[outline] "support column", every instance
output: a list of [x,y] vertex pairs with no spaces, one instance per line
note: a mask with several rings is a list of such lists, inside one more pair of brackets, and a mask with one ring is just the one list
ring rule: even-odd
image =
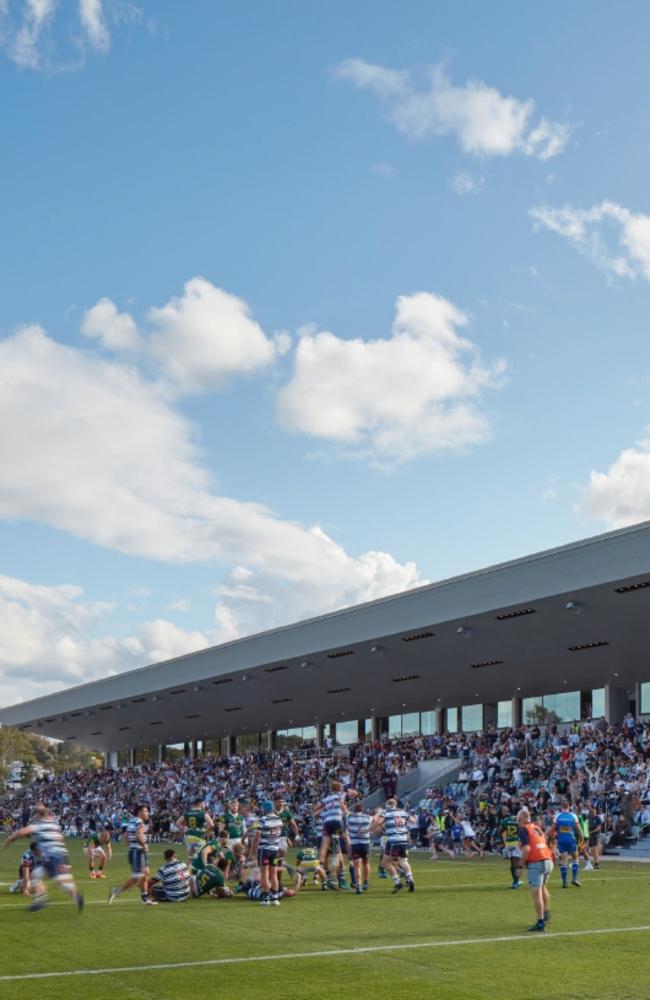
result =
[[322,723],[318,723],[316,727],[316,745],[318,748],[322,748],[325,742],[324,735],[324,726]]
[[116,769],[118,766],[118,756],[117,751],[108,751],[104,753],[104,767],[110,769]]
[[498,708],[497,703],[483,704],[483,728],[486,729],[490,726],[494,726],[496,728],[498,720]]
[[519,727],[522,723],[522,702],[520,697],[512,697],[512,727]]
[[228,739],[228,755],[232,756],[236,754],[237,752],[236,740],[236,736],[230,736]]
[[373,741],[378,741],[380,738],[380,721],[379,717],[373,716],[372,721],[372,737]]
[[360,743],[365,743],[366,734],[366,722],[365,718],[363,719],[359,719],[357,723],[357,738]]
[[195,758],[201,755],[199,752],[199,741],[195,739],[192,743],[192,757]]
[[275,734],[273,730],[269,730],[262,734],[262,742],[261,746],[262,750],[268,751],[272,751],[274,749],[275,739]]
[[136,751],[134,747],[129,747],[127,752],[128,756],[128,762],[129,766],[134,766],[136,762]]
[[156,758],[158,763],[162,763],[165,758],[164,749],[165,751],[164,745],[158,745],[157,750],[157,754]]
[[605,713],[606,719],[609,724],[618,724],[622,723],[631,696],[627,694],[626,690],[607,683],[605,686]]
[[437,707],[435,709],[435,726],[436,734],[440,736],[444,734],[444,709]]

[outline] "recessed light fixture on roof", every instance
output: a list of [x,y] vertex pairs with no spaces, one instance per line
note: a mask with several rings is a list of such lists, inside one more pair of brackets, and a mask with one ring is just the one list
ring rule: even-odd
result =
[[243,710],[243,706],[231,706],[233,707],[226,708],[223,710],[227,713],[239,711]]
[[268,666],[264,668],[264,672],[271,673],[288,670],[288,667],[285,663],[280,665]]
[[583,651],[601,647],[609,645],[609,642],[605,640],[600,640],[598,641],[593,641],[585,643],[578,644],[568,647],[568,650],[573,652],[576,651]]
[[72,735],[65,738],[68,741],[76,740],[77,738],[76,736]]
[[535,608],[525,608],[499,614],[495,616],[496,620],[502,621],[519,618],[528,615],[537,613]]
[[370,648],[370,653],[377,656],[381,656],[384,652],[384,648],[380,645],[376,644]]
[[179,695],[183,693],[186,693],[187,689],[183,687],[183,688],[174,689],[169,691],[170,696],[171,695]]
[[272,704],[282,704],[292,702],[294,699],[290,697],[283,697],[285,698],[280,698],[272,699]]
[[577,601],[572,599],[567,601],[565,605],[565,609],[576,615],[580,614],[582,610],[582,605]]
[[475,663],[470,664],[470,668],[475,669],[479,669],[499,665],[504,664],[502,663],[506,662],[501,659],[494,659],[496,660],[483,661]]
[[75,713],[71,713],[70,716],[72,718],[80,717],[83,713],[81,712],[73,712]]
[[313,667],[313,663],[309,660],[305,660],[300,663],[300,665],[301,669],[306,670],[304,671],[309,672],[311,671]]
[[124,727],[119,727],[119,731],[125,731],[130,730],[131,727],[129,726],[122,726]]
[[138,704],[146,702],[146,697],[139,697],[137,698],[131,699],[132,703],[134,704]]
[[231,683],[233,679],[229,677],[227,678],[219,678],[212,681],[213,685],[220,685],[224,684]]
[[650,580],[648,580],[615,588],[615,592],[619,594],[624,594],[629,593],[643,589],[650,588]]
[[200,717],[200,715],[198,714],[190,714],[183,717],[188,720],[191,719],[195,719]]
[[161,725],[163,720],[158,720],[148,723],[152,726],[154,726]]
[[[113,706],[111,705],[105,705],[107,706],[102,706],[100,707],[100,711],[105,711],[112,710]],[[50,721],[55,721],[53,720],[47,720]]]
[[102,731],[98,731],[90,733],[91,736],[95,736],[102,735]]
[[460,637],[469,638],[471,634],[471,628],[465,625],[460,625],[456,630],[456,634]]
[[331,659],[335,659],[349,656],[354,655],[355,651],[353,650],[344,650],[340,651],[334,652],[327,654],[327,658]]
[[327,692],[329,694],[337,694],[351,691],[351,686],[345,686],[347,687],[342,687],[334,689],[328,689]]
[[392,681],[395,683],[405,682],[417,679],[421,679],[419,674],[411,674],[409,675],[402,675],[392,678]]
[[431,631],[422,631],[424,632],[414,633],[402,637],[402,641],[407,642],[412,642],[435,636],[435,633]]

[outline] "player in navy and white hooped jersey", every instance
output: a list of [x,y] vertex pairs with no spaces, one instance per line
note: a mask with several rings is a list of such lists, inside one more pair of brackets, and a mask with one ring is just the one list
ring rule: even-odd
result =
[[130,876],[121,887],[115,887],[110,890],[108,900],[109,906],[123,892],[137,885],[140,890],[141,900],[144,905],[156,905],[156,901],[149,898],[148,892],[150,879],[147,857],[148,851],[148,832],[149,808],[145,805],[137,805],[126,826],[126,836],[128,847],[128,859],[131,872]]
[[183,902],[190,898],[190,873],[186,864],[178,860],[174,849],[169,849],[164,852],[164,863],[152,877],[152,887],[155,898],[162,902]]
[[36,842],[32,842],[29,847],[21,856],[18,872],[18,877],[15,883],[10,886],[9,893],[21,892],[25,896],[29,897],[33,893],[37,896],[42,895],[43,889],[42,880],[34,878],[34,872],[41,867],[42,858]]
[[279,905],[280,890],[278,878],[278,866],[280,862],[280,840],[282,833],[283,821],[274,811],[272,802],[264,801],[262,805],[262,815],[254,834],[251,849],[251,859],[256,857],[260,870],[260,879],[262,887],[261,904],[267,906],[271,904]]
[[370,864],[370,830],[372,818],[365,810],[361,803],[357,803],[347,817],[347,833],[350,845],[351,866],[353,870],[353,883],[356,894],[361,894],[362,890],[366,892],[369,886]]
[[[344,828],[344,817],[346,812],[345,797],[342,783],[335,780],[329,780],[329,793],[313,809],[314,815],[322,819],[323,825],[319,859],[322,867],[328,871],[328,858],[331,848],[336,860],[340,866],[340,838],[343,834]],[[330,877],[328,883],[333,887],[337,887]]]
[[84,904],[83,895],[77,891],[69,864],[69,859],[62,831],[53,814],[43,803],[39,803],[36,808],[34,818],[30,824],[10,835],[5,842],[5,848],[19,837],[30,837],[35,844],[40,854],[39,865],[33,873],[41,888],[29,909],[38,910],[46,905],[47,897],[44,884],[41,880],[43,875],[54,881],[66,893],[81,913]]
[[399,807],[396,800],[391,798],[386,801],[383,816],[374,818],[371,828],[371,832],[376,833],[380,832],[385,835],[386,840],[383,852],[382,864],[386,867],[394,882],[393,893],[399,892],[402,888],[401,875],[405,878],[410,893],[414,891],[415,886],[408,858],[409,835],[408,826],[409,812]]

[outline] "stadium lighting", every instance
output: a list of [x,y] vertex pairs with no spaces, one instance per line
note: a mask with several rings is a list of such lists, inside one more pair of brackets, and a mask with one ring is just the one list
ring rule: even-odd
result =
[[565,605],[565,609],[575,615],[581,614],[582,609],[582,605],[578,601],[572,600],[567,601]]
[[384,651],[383,647],[379,645],[373,645],[370,649],[370,653],[377,656],[382,656]]
[[301,662],[300,667],[307,672],[311,672],[312,669],[314,664],[311,661],[305,660]]
[[469,638],[471,634],[471,630],[468,626],[462,625],[456,629],[456,634],[461,637],[465,638]]

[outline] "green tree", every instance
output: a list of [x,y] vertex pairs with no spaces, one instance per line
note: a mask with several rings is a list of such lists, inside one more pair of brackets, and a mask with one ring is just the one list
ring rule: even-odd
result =
[[0,727],[0,790],[4,791],[9,778],[12,762],[21,761],[24,767],[20,780],[31,779],[33,772],[33,766],[36,762],[36,757],[29,738],[22,732],[17,729],[9,727]]
[[526,722],[530,725],[548,725],[557,723],[561,721],[560,717],[555,711],[546,708],[542,703],[536,703],[533,707],[527,710],[526,715]]

